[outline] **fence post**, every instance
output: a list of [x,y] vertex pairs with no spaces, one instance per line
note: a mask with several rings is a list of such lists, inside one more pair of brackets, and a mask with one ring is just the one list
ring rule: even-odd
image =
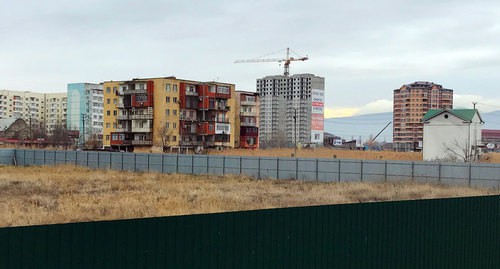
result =
[[210,160],[210,156],[208,155],[206,155],[207,160],[206,164],[207,163],[206,169],[206,173],[209,174]]
[[194,155],[191,155],[191,166],[192,170],[191,168],[191,173],[193,176],[194,172]]
[[277,164],[276,168],[277,166],[277,179],[279,179],[279,157],[276,158]]
[[64,153],[64,158],[65,158],[64,162],[66,165],[67,161],[67,150],[65,150]]
[[[26,150],[23,150],[23,165],[26,166]],[[17,149],[16,150],[17,152]]]
[[298,180],[298,158],[295,158],[296,162],[295,164],[296,166],[296,170],[295,173],[296,171],[295,175],[295,179]]
[[86,154],[86,167],[89,167],[89,160],[88,155],[89,155],[87,151]]
[[316,163],[315,176],[316,181],[319,181],[319,167],[318,162],[319,164],[319,159],[316,159]]
[[363,181],[363,165],[364,163],[362,159],[360,162],[360,179],[362,183]]
[[161,171],[160,169],[161,173],[164,173],[164,154],[159,155],[161,156]]
[[413,183],[414,179],[414,163],[412,160],[411,165],[411,180]]
[[256,178],[260,179],[261,177],[260,165],[261,157],[258,157],[258,177]]
[[123,158],[124,154],[125,153],[120,153],[121,155],[121,171],[125,170],[124,169],[124,156]]
[[176,154],[176,174],[180,173],[179,172],[179,154]]
[[241,176],[242,172],[242,160],[243,156],[240,156],[239,163],[239,173]]
[[135,153],[133,153],[134,157],[134,170],[132,171],[136,172],[137,160],[137,154]]
[[44,150],[43,153],[43,164],[46,165],[47,164],[46,161],[46,150]]
[[387,182],[387,173],[388,175],[387,170],[387,161],[385,161],[384,164],[384,182]]
[[341,159],[338,159],[338,182],[341,182]]
[[150,154],[152,153],[148,153],[147,162],[147,171],[150,172]]
[[469,163],[468,168],[468,186],[471,187],[472,173],[471,174],[472,165],[473,164]]
[[441,183],[441,163],[438,163],[438,182]]
[[222,169],[223,171],[222,172],[224,176],[225,174],[225,156],[223,156],[222,163]]

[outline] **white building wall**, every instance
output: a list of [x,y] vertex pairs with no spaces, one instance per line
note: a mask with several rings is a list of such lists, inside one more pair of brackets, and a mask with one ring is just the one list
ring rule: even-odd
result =
[[[444,160],[450,160],[455,159],[463,161],[463,157],[468,149],[475,148],[480,145],[481,137],[481,129],[482,125],[477,114],[474,117],[472,123],[466,122],[462,119],[455,116],[449,113],[443,113],[435,117],[424,123],[423,138],[423,159],[427,161]],[[448,118],[444,117],[448,114]]]

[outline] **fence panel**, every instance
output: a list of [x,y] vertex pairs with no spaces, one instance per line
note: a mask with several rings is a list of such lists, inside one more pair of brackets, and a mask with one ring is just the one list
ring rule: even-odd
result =
[[178,159],[179,155],[169,154],[167,154],[163,156],[163,173],[178,173]]
[[439,163],[419,162],[414,162],[413,170],[413,178],[415,182],[424,183],[439,183],[441,179],[439,178],[441,177],[440,170],[441,168]]
[[66,152],[68,151],[57,150],[56,152],[55,150],[55,154],[54,163],[55,165],[64,164],[66,163]]
[[193,172],[193,155],[178,155],[178,171],[176,172],[183,174],[192,174]]
[[469,165],[461,163],[462,164],[454,163],[441,163],[441,183],[445,184],[454,185],[460,185],[467,186],[469,179]]
[[87,158],[88,167],[93,169],[97,169],[100,168],[99,162],[100,162],[99,156],[99,152],[95,151],[89,151],[88,150],[87,155],[88,160]]
[[277,174],[279,175],[278,179],[297,179],[298,172],[297,167],[298,169],[297,161],[298,163],[298,159],[294,158],[277,158],[278,160],[279,173]]
[[[0,150],[0,164],[7,165],[13,165],[14,163],[14,157],[16,157],[16,160],[21,158],[17,158],[15,149],[4,149]],[[22,164],[18,161],[17,161],[19,165],[24,165],[24,163]]]
[[154,218],[18,227],[0,228],[0,268],[92,268],[96,269],[135,268],[256,268],[406,268],[410,269],[429,268],[453,268],[462,269],[477,268],[496,269],[500,263],[500,230],[498,226],[500,219],[500,195],[492,196],[459,198],[318,206]]
[[98,164],[98,168],[103,169],[110,169],[111,167],[111,152],[98,151],[98,156],[97,156],[99,161]]
[[76,165],[77,163],[77,151],[66,151],[66,155],[65,156],[66,158],[65,163],[67,164],[71,164]]
[[135,171],[144,172],[148,172],[149,166],[149,160],[148,158],[149,154],[145,153],[138,153],[136,154],[135,155],[135,162],[136,168],[135,166]]
[[207,159],[208,169],[208,173],[210,174],[219,175],[223,175],[224,173],[224,157],[222,156],[212,155],[208,155],[208,161]]
[[260,157],[246,157],[242,156],[241,159],[241,168],[242,174],[259,178],[259,161]]
[[241,161],[239,156],[226,156],[223,158],[224,162],[224,174],[227,174],[238,175],[241,173],[240,164]]
[[411,181],[412,179],[412,171],[413,167],[412,162],[396,161],[387,161],[387,169],[386,167],[387,173],[387,181]]
[[318,177],[319,181],[330,182],[338,182],[340,179],[340,173],[341,164],[340,159],[331,160],[327,159],[318,159]]
[[76,157],[77,163],[77,165],[81,166],[88,167],[88,152],[84,151],[77,151]]
[[136,171],[136,154],[132,153],[124,152],[126,153],[120,153],[118,154],[122,154],[122,166],[124,171]]
[[111,159],[111,169],[116,170],[125,170],[123,158],[124,158],[124,154],[122,153],[116,152],[112,152],[110,157]]
[[208,174],[208,156],[206,155],[194,155],[193,158],[193,174]]
[[44,165],[45,163],[45,151],[43,150],[35,150],[34,153],[34,165]]
[[358,160],[338,160],[341,162],[340,171],[339,176],[340,174],[340,182],[359,182],[361,179],[361,169],[362,161]]
[[362,181],[371,182],[382,182],[386,180],[386,168],[385,161],[368,161],[364,160],[362,165]]
[[313,181],[318,180],[318,174],[316,173],[318,164],[318,160],[316,159],[297,159],[297,168],[298,178],[296,179],[302,180]]
[[259,160],[259,172],[260,178],[266,179],[269,178],[278,178],[279,174],[278,173],[278,158],[265,157],[261,157]]
[[490,164],[473,164],[471,167],[471,186],[478,187],[492,188],[496,188],[500,189],[500,166],[494,166]]
[[152,171],[162,173],[163,171],[163,155],[161,154],[149,154],[149,156],[148,171]]

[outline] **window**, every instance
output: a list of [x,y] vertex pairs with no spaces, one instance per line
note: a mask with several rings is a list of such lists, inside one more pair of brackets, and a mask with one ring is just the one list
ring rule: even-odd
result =
[[117,91],[117,87],[115,85],[113,88],[113,92],[115,95]]
[[[110,93],[111,92],[111,88],[110,87],[106,87],[106,93]],[[108,140],[109,140],[109,139],[108,138]]]
[[173,111],[173,115],[176,116],[177,114],[177,110],[174,109]]
[[173,92],[177,92],[178,90],[178,86],[175,84],[173,84],[173,89],[172,87]]
[[117,104],[117,99],[115,97],[113,100],[113,104]]
[[107,113],[107,117],[108,116],[112,115],[110,114],[110,110],[107,110],[106,115]]
[[117,128],[117,124],[115,123],[113,123],[113,128],[117,129],[115,128]]
[[110,99],[108,98],[106,102],[108,103],[106,104],[110,104]]
[[170,98],[168,95],[166,98],[166,103],[170,103]]
[[[173,140],[174,142],[177,140],[176,136],[173,136],[172,138],[172,142]],[[175,84],[174,86],[176,86]]]
[[167,83],[166,86],[166,90],[168,93],[171,89],[171,84]]
[[176,129],[177,127],[177,123],[175,121],[173,124],[173,129]]
[[166,122],[166,125],[165,125],[167,129],[170,129],[170,122]]
[[113,113],[114,116],[117,116],[117,110],[114,110]]
[[148,101],[147,94],[138,94],[134,97],[136,98],[136,102],[146,102]]
[[170,114],[170,109],[166,109],[166,115],[169,116]]
[[109,141],[110,139],[110,135],[106,135],[106,141]]
[[173,97],[173,103],[177,103],[177,97]]

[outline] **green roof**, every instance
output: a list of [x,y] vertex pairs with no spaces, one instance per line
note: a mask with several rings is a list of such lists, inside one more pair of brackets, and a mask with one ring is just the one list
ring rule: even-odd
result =
[[[476,109],[454,109],[438,110],[430,109],[424,116],[422,120],[422,121],[426,121],[446,111],[458,117],[471,122],[476,113],[478,113]],[[479,116],[481,121],[482,123],[482,120],[480,116]]]

